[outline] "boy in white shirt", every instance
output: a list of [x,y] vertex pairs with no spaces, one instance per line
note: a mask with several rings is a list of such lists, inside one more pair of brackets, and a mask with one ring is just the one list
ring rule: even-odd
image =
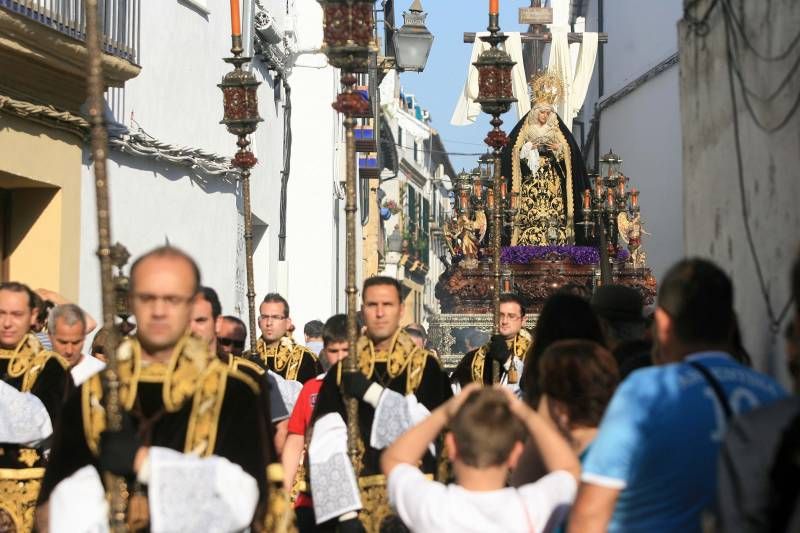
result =
[[[432,412],[430,416],[404,434],[384,451],[381,461],[383,472],[388,477],[389,502],[407,526],[416,533],[435,532],[518,532],[535,533],[554,530],[561,524],[575,496],[580,468],[578,460],[567,443],[554,427],[505,388],[482,388],[476,384],[470,384],[458,395]],[[446,485],[427,479],[416,466],[429,446],[449,423],[450,431],[445,437],[445,445],[452,461],[457,484]],[[526,429],[539,449],[545,465],[550,473],[536,482],[515,489],[507,487],[508,472],[515,467],[522,450]]]

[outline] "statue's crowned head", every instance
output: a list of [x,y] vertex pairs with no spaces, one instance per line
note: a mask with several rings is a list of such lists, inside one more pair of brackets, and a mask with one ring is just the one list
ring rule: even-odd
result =
[[532,95],[531,106],[533,110],[537,110],[546,109],[551,111],[555,111],[555,106],[563,100],[565,91],[563,81],[560,76],[555,73],[545,71],[533,76],[529,84]]

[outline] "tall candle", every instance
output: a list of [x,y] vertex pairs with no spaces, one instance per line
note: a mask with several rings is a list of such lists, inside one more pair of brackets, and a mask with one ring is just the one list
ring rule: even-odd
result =
[[482,196],[482,189],[481,184],[480,182],[476,180],[473,184],[473,197],[479,200]]
[[231,22],[231,34],[234,36],[241,36],[241,27],[239,5],[239,0],[230,0]]
[[489,14],[491,15],[495,15],[499,14],[499,0],[490,0],[489,5]]
[[614,206],[614,196],[613,191],[610,187],[608,190],[607,201],[608,207],[610,208]]
[[487,207],[489,208],[493,208],[494,206],[494,195],[493,191],[490,187],[487,192]]
[[639,202],[638,197],[639,199],[639,191],[635,189],[633,189],[631,193],[631,203],[632,207],[637,207]]
[[626,178],[622,175],[621,174],[619,179],[618,186],[618,196],[623,197],[625,194],[625,184]]
[[583,208],[587,210],[590,209],[591,205],[591,200],[589,188],[584,190],[583,199]]
[[507,197],[507,185],[504,181],[502,184],[501,182],[501,196],[504,201]]

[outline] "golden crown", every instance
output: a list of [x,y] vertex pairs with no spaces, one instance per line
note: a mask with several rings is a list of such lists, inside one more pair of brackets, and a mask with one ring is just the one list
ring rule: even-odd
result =
[[563,100],[565,91],[563,80],[557,74],[547,71],[539,74],[532,77],[529,84],[532,94],[532,105],[540,104],[555,105]]

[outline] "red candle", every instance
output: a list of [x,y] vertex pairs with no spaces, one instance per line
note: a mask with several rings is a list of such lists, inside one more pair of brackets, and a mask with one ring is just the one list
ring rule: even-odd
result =
[[493,191],[490,187],[487,192],[487,207],[492,208],[494,207],[494,196]]
[[625,196],[625,177],[621,175],[620,176],[618,186],[618,196],[622,197]]
[[504,201],[507,197],[507,185],[504,181],[501,185],[501,196]]
[[231,31],[233,36],[241,36],[241,27],[239,5],[239,0],[230,0],[231,20]]
[[473,183],[473,195],[476,199],[480,199],[482,196],[482,189],[481,184],[478,180]]
[[489,14],[491,15],[495,15],[499,14],[499,0],[490,0],[489,5]]
[[608,190],[607,201],[608,207],[613,207],[614,205],[614,198],[613,191],[610,187]]
[[510,205],[511,209],[517,209],[519,192],[516,192],[512,191],[510,202]]
[[635,189],[633,189],[631,193],[631,203],[632,207],[637,207],[639,202],[638,199],[639,195],[639,191]]
[[591,204],[591,200],[589,188],[584,190],[583,201],[583,208],[587,210],[590,209]]

